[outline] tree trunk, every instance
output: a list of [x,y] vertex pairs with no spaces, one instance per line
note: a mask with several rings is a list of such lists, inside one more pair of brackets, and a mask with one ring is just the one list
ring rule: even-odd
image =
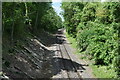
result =
[[38,13],[40,12],[37,11],[36,21],[35,22],[35,26],[34,27],[36,33],[37,27],[38,17]]
[[[11,43],[13,47],[13,43],[14,37],[13,39],[14,34],[13,36],[14,32],[14,21],[15,13],[13,9],[13,20],[11,33]],[[14,7],[15,9],[15,6]]]

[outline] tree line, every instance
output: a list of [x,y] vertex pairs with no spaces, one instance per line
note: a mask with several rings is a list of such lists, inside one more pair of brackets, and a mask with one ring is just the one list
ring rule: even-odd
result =
[[42,30],[50,32],[56,31],[58,28],[62,27],[62,21],[61,19],[54,10],[52,6],[52,3],[50,2],[23,2],[25,3],[21,2],[3,2],[2,5],[2,27],[3,37],[7,36],[8,37],[12,40],[14,40],[14,38],[17,38],[22,37],[28,34],[36,34],[42,31]]
[[68,34],[76,39],[77,45],[77,47],[80,53],[83,54],[91,56],[91,60],[92,58],[94,60],[96,65],[105,65],[109,66],[117,72],[117,77],[120,77],[120,64],[119,66],[120,60],[119,48],[120,46],[118,45],[119,43],[119,38],[120,22],[120,3],[118,2],[108,2],[104,3],[90,2],[62,2],[62,6],[61,7],[63,10],[63,14],[65,21],[64,20],[64,25]]

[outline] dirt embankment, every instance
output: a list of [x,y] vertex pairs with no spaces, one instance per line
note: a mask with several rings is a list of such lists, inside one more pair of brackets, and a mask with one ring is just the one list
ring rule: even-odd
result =
[[[41,33],[38,37],[34,36],[30,38],[31,37],[28,37],[22,40],[19,40],[15,41],[14,46],[13,48],[10,48],[10,45],[5,43],[5,41],[3,41],[3,58],[2,57],[3,61],[2,60],[3,64],[2,69],[3,67],[3,72],[1,74],[2,76],[0,77],[4,78],[15,79],[20,79],[18,78],[22,79],[26,78],[26,80],[42,78],[50,78],[52,76],[51,67],[52,67],[51,63],[50,59],[51,61],[54,51],[50,50],[49,49],[50,46],[55,43],[55,36],[53,35],[48,34],[50,33],[43,32],[45,33]],[[8,47],[9,45],[9,49]],[[9,44],[9,41],[8,42]],[[5,44],[7,45],[4,45]]]

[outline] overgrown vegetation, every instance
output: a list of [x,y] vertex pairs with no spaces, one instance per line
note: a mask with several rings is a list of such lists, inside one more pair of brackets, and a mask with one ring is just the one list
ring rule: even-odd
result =
[[[96,78],[102,78],[103,79],[103,78],[114,78],[116,74],[116,72],[114,71],[114,69],[111,69],[111,66],[106,66],[106,65],[94,65],[93,63],[94,63],[94,60],[91,60],[91,56],[88,56],[86,57],[86,54],[83,54],[81,53],[81,54],[78,54],[79,53],[79,49],[77,48],[77,44],[75,38],[74,38],[66,33],[65,32],[67,39],[70,41],[71,45],[74,49],[76,49],[76,51],[75,54],[78,54],[78,56],[80,56],[80,59],[84,59],[85,61],[89,61],[90,60],[90,64],[89,65],[92,69],[93,72],[92,73],[96,76]],[[83,53],[84,53],[84,52]]]
[[13,39],[16,38],[25,37],[25,35],[30,34],[36,34],[42,31],[42,30],[51,32],[55,31],[59,28],[62,27],[62,21],[61,19],[54,10],[51,3],[49,2],[41,2],[43,3],[35,2],[28,2],[24,3],[18,2],[14,2],[6,3],[8,2],[3,2],[2,9],[2,16],[3,20],[2,18],[3,28],[3,37],[8,36],[11,40],[15,40]]
[[111,3],[95,3],[75,2],[63,2],[61,7],[62,7],[64,11],[63,14],[65,21],[64,23],[66,28],[67,33],[73,37],[76,38],[78,48],[80,53],[83,54],[90,55],[93,60],[95,61],[95,65],[105,65],[110,67],[110,68],[115,70],[116,73],[117,71],[117,76],[113,76],[116,77],[120,77],[120,64],[119,66],[120,61],[120,57],[118,44],[119,38],[118,36],[120,24],[120,12],[119,14],[120,8],[120,3],[115,2]]

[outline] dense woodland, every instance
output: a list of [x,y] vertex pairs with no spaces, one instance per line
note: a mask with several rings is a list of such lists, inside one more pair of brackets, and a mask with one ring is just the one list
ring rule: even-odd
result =
[[52,3],[45,2],[39,3],[31,2],[25,3],[17,2],[5,3],[6,2],[2,3],[2,13],[3,23],[2,21],[3,25],[3,37],[4,35],[11,36],[11,39],[13,39],[17,37],[17,38],[21,36],[22,37],[23,35],[24,37],[27,32],[27,31],[31,33],[31,34],[35,34],[38,33],[43,30],[51,32],[56,31],[59,27],[63,26],[61,25],[62,21],[60,17],[59,17],[52,7]]
[[63,15],[65,20],[64,25],[68,34],[75,38],[76,38],[77,46],[78,44],[78,49],[81,54],[85,54],[91,56],[91,60],[92,58],[94,60],[96,65],[104,65],[111,66],[111,69],[114,69],[117,73],[118,76],[120,76],[120,60],[119,47],[118,42],[119,44],[119,35],[118,35],[120,28],[120,3],[112,2],[114,3],[88,3],[90,2],[84,3],[80,3],[82,2],[77,3],[73,2],[68,2],[70,3],[63,2],[62,5],[63,11],[64,9]]
[[9,45],[14,46],[14,42],[17,40],[20,40],[31,35],[39,35],[40,32],[45,31],[50,33],[54,33],[55,32],[60,28],[64,26],[66,30],[69,35],[76,39],[77,45],[77,47],[79,51],[79,53],[84,54],[91,57],[95,62],[95,65],[103,65],[110,66],[110,68],[115,70],[117,72],[117,76],[115,77],[120,77],[120,60],[119,47],[118,42],[119,44],[119,35],[118,35],[120,28],[120,3],[102,3],[78,2],[62,2],[62,6],[61,7],[63,10],[62,14],[64,17],[64,23],[54,10],[51,2],[44,2],[40,3],[32,2],[23,3],[19,2],[14,2],[8,3],[4,2],[3,4],[2,2],[2,23],[3,43],[3,51],[8,46],[6,41],[8,41]]

